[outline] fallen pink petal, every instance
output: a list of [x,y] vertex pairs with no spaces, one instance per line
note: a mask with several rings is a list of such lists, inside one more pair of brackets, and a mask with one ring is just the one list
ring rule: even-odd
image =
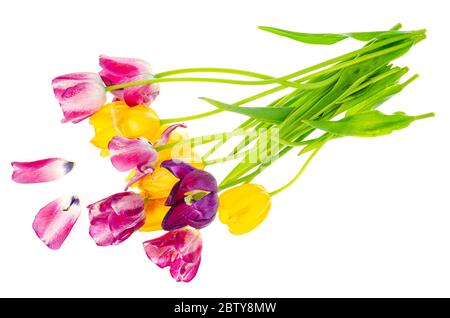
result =
[[68,161],[64,159],[58,158],[49,158],[35,161],[25,162],[12,162],[11,164],[13,168],[12,180],[18,183],[38,183],[54,181],[59,179],[71,172],[74,166],[74,162]]
[[51,249],[56,250],[60,248],[71,231],[81,212],[80,202],[77,196],[65,196],[51,202],[40,210],[37,214],[35,218],[32,226],[38,237]]

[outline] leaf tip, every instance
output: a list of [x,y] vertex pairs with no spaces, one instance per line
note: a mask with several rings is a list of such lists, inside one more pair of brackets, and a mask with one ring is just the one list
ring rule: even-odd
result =
[[434,112],[431,112],[424,114],[413,117],[417,120],[419,120],[428,118],[435,117],[435,113]]

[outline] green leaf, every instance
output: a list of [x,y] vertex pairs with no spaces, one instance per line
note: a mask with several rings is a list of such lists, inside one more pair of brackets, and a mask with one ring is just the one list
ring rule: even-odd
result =
[[328,45],[336,43],[343,40],[349,36],[339,34],[327,33],[320,34],[318,33],[304,33],[296,32],[275,28],[264,26],[260,26],[259,29],[279,35],[287,37],[301,42],[311,44],[323,44]]
[[411,123],[416,120],[422,119],[434,116],[434,113],[429,113],[418,116],[409,116],[402,112],[397,112],[391,115],[386,115],[377,110],[373,110],[346,117],[338,121],[307,120],[303,120],[303,122],[314,128],[316,128],[335,135],[342,136],[373,137],[385,135],[392,133],[395,130],[406,128]]
[[233,112],[245,115],[254,119],[266,122],[278,124],[282,122],[289,114],[293,109],[289,107],[281,108],[254,107],[242,107],[228,104],[215,100],[209,98],[201,97],[200,99],[204,100],[214,106],[222,110]]
[[413,32],[407,31],[399,31],[395,30],[385,31],[361,32],[354,32],[338,34],[334,33],[306,33],[290,31],[277,28],[270,27],[264,26],[260,26],[259,29],[269,32],[296,40],[304,43],[313,44],[327,45],[334,44],[348,38],[352,38],[361,41],[369,41],[375,38],[381,37],[385,38],[402,34],[413,34]]

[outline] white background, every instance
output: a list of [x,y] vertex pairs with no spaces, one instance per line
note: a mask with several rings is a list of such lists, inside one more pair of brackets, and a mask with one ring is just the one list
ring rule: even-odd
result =
[[[450,160],[448,34],[450,27],[447,1],[215,1],[18,1],[0,3],[1,51],[0,56],[1,117],[0,200],[0,296],[244,297],[385,296],[450,296],[450,251],[449,166]],[[241,237],[232,236],[218,220],[202,231],[204,242],[202,262],[198,275],[190,284],[176,283],[166,270],[159,269],[146,258],[140,243],[160,233],[137,233],[119,247],[97,248],[89,236],[87,213],[83,214],[60,251],[51,251],[36,238],[31,226],[35,213],[46,203],[64,194],[78,193],[84,205],[121,190],[124,177],[88,143],[94,132],[87,122],[76,125],[59,123],[62,115],[50,85],[52,78],[60,74],[79,71],[98,71],[97,58],[99,54],[138,57],[148,60],[157,72],[183,67],[210,66],[241,68],[279,76],[359,47],[361,43],[349,40],[333,46],[309,46],[257,30],[259,24],[306,32],[341,32],[386,29],[402,21],[406,29],[428,28],[428,39],[415,47],[396,64],[411,67],[411,74],[420,73],[421,77],[380,109],[387,113],[402,110],[414,115],[435,110],[437,117],[412,124],[408,129],[375,139],[347,138],[330,142],[318,155],[298,183],[274,198],[270,215],[258,229]],[[206,95],[229,103],[264,89],[259,87],[174,83],[162,85],[161,94],[153,105],[162,118],[192,114],[212,109],[195,98]],[[77,165],[71,174],[55,183],[23,185],[12,183],[10,162],[32,160],[56,156],[76,161]],[[287,181],[300,167],[302,161],[293,154],[269,169],[258,180],[271,190]],[[188,123],[190,135],[196,135],[230,130],[243,119],[235,114]],[[227,170],[219,166],[209,170],[220,177]]]

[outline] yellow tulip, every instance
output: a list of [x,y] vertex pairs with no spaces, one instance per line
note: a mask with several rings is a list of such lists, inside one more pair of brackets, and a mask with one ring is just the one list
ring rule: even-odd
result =
[[219,200],[219,207],[218,211],[220,221],[228,226],[230,232],[236,235],[244,234],[256,228],[267,216],[271,207],[271,201],[269,193],[261,185],[251,184],[244,184],[228,190],[227,190],[220,195]]
[[95,135],[90,142],[102,150],[101,154],[104,156],[108,155],[108,142],[115,136],[120,136],[130,138],[144,137],[153,142],[159,137],[160,123],[159,117],[153,109],[144,105],[138,105],[134,107],[129,107],[123,102],[114,102],[105,105],[89,119],[90,124],[94,126]]
[[[167,198],[172,188],[179,179],[172,175],[167,169],[160,167],[161,162],[171,158],[159,158],[158,162],[153,173],[146,176],[138,182],[136,184],[139,189],[144,192],[147,197],[153,199],[163,198]],[[195,160],[189,164],[199,169],[203,169],[203,165],[197,160]]]
[[147,175],[136,184],[139,189],[145,193],[146,197],[153,199],[163,198],[167,198],[172,188],[178,179],[172,175],[169,171],[164,168],[161,168],[158,164],[152,174]]
[[160,230],[162,229],[161,225],[162,221],[170,208],[170,206],[164,206],[166,199],[148,199],[145,204],[145,212],[146,216],[145,223],[140,229],[140,231],[147,232]]

